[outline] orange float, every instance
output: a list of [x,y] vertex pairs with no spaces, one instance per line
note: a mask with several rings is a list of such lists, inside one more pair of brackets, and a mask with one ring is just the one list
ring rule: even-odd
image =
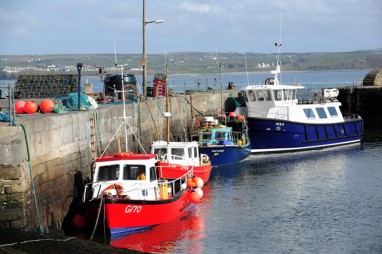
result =
[[200,177],[194,176],[193,178],[193,182],[194,182],[196,187],[202,188],[204,186],[204,182],[202,178]]
[[199,194],[200,198],[202,198],[204,193],[202,189],[198,187],[194,188],[193,190]]
[[200,196],[196,191],[192,191],[190,194],[190,201],[193,203],[199,203],[200,201]]
[[25,101],[21,100],[19,101],[17,101],[14,105],[14,106],[16,113],[20,114],[24,113],[24,111]]
[[243,122],[244,120],[244,116],[242,115],[237,115],[237,119],[239,122]]
[[53,100],[47,99],[43,100],[40,104],[39,109],[40,107],[40,112],[43,113],[49,113],[53,110],[54,104]]
[[188,178],[187,182],[187,186],[188,188],[192,188],[196,186],[195,182],[192,180],[194,179]]
[[34,114],[37,110],[38,108],[37,103],[32,100],[30,100],[26,102],[24,106],[24,112],[28,114]]
[[230,112],[229,115],[229,117],[236,117],[236,113],[234,112]]
[[79,214],[77,214],[73,217],[72,221],[72,225],[77,228],[82,229],[83,229],[87,226],[87,222],[86,217]]

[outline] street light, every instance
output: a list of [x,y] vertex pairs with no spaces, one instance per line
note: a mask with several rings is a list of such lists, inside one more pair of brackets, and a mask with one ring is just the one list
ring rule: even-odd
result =
[[152,23],[158,24],[164,22],[164,20],[160,20],[148,21],[145,20],[145,0],[143,0],[143,56],[141,61],[143,72],[143,96],[145,97],[147,96],[147,92],[146,79],[147,74],[146,63],[147,65],[146,56],[146,25]]

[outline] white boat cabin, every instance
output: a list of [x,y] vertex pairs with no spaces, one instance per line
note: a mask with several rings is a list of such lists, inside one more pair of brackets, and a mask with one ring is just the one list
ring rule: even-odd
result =
[[157,155],[158,159],[164,162],[185,166],[199,166],[203,164],[201,160],[203,156],[199,154],[198,145],[196,141],[186,142],[172,142],[160,141],[156,141],[151,144],[150,150],[151,148],[150,153]]
[[96,160],[96,165],[92,184],[93,192],[92,197],[93,199],[101,196],[108,195],[124,197],[131,199],[142,200],[154,200],[158,198],[158,181],[156,167],[156,160],[155,155],[150,154],[146,155],[139,154],[126,156],[123,153],[112,156],[105,156]]
[[246,109],[238,109],[238,113],[245,113],[250,118],[260,118],[277,119],[305,123],[332,123],[341,122],[344,120],[340,110],[341,103],[336,98],[338,95],[338,89],[325,89],[321,92],[315,89],[304,94],[303,92],[308,91],[301,86],[285,85],[278,85],[267,84],[263,85],[255,85],[246,87],[241,93],[246,103]]

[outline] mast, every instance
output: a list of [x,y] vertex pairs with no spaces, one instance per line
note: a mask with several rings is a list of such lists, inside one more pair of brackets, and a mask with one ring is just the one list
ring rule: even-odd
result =
[[219,62],[218,65],[219,70],[220,82],[220,98],[221,110],[220,114],[225,114],[225,111],[223,107],[223,94],[222,90],[223,92],[222,83],[222,70],[223,72],[224,63]]
[[[168,66],[166,62],[165,69],[165,77],[166,93],[166,112],[169,112],[169,103],[168,92],[167,75],[167,68]],[[170,141],[170,117],[166,117],[166,130],[167,136],[166,138],[167,140],[168,145]]]

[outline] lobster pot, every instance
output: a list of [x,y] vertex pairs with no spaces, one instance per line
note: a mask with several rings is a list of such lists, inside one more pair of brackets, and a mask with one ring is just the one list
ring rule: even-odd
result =
[[77,75],[71,74],[55,74],[51,75],[19,75],[15,85],[15,91],[14,95],[16,99],[27,99],[46,98],[63,97],[68,96],[69,93],[77,92],[78,88],[77,79]]
[[165,183],[160,183],[159,186],[159,191],[160,199],[168,199],[168,186],[167,182],[163,182]]
[[[106,96],[119,98],[117,99],[122,100],[122,79],[120,74],[109,74],[104,77],[104,92]],[[130,99],[136,97],[137,95],[137,88],[136,90],[137,80],[134,74],[123,74],[123,82],[124,88],[126,95],[126,99]]]

